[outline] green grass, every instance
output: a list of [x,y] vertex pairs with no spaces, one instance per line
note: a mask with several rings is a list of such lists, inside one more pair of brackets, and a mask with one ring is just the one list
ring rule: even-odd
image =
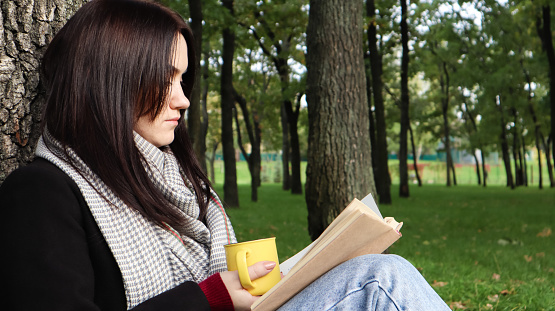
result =
[[[467,186],[448,187],[437,185],[411,186],[411,198],[403,199],[396,196],[398,188],[395,184],[392,188],[394,195],[392,206],[380,206],[383,216],[393,216],[400,221],[404,221],[403,237],[390,248],[391,252],[403,256],[416,266],[446,302],[455,310],[457,305],[468,310],[555,310],[555,235],[549,233],[555,229],[555,189],[547,188],[540,190],[535,187],[520,187],[514,190],[496,186],[487,187]],[[307,214],[304,196],[290,194],[281,190],[281,184],[265,183],[259,189],[259,203],[250,202],[250,189],[248,171],[239,186],[241,208],[228,210],[239,241],[275,236],[281,261],[289,257],[310,243],[307,228]],[[221,183],[215,186],[221,194]]]

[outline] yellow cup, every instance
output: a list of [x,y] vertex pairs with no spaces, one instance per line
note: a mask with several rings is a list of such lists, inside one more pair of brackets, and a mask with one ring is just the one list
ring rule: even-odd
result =
[[[278,257],[276,248],[275,237],[269,238],[226,245],[225,246],[228,271],[238,271],[242,287],[248,290],[251,295],[256,296],[262,295],[265,293],[281,280]],[[276,267],[268,274],[255,280],[251,280],[248,273],[248,267],[260,261],[272,261],[276,263]]]

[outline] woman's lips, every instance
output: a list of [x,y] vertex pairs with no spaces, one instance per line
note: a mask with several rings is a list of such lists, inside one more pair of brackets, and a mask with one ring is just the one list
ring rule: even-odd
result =
[[175,117],[177,118],[174,118],[166,120],[166,122],[168,122],[172,123],[172,124],[177,126],[179,121],[180,117]]

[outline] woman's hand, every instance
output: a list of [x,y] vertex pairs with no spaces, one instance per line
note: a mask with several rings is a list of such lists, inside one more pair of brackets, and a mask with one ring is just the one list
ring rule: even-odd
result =
[[[220,275],[231,297],[235,310],[250,310],[252,305],[260,296],[252,296],[247,290],[243,288],[240,282],[239,276],[237,271],[228,271],[220,273]],[[252,281],[266,275],[273,270],[277,263],[270,261],[262,261],[256,263],[248,268],[249,275]]]

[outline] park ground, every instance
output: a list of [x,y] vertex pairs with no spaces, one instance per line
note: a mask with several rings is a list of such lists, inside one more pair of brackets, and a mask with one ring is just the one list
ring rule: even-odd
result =
[[[398,186],[394,183],[392,187],[393,205],[380,206],[383,216],[393,216],[404,223],[402,231],[403,237],[390,248],[390,252],[403,256],[415,266],[453,310],[555,310],[555,236],[552,232],[555,228],[555,190],[547,184],[540,190],[537,186],[521,187],[512,190],[500,185],[492,185],[484,188],[471,183],[448,187],[443,184],[410,185],[410,198],[398,198]],[[250,177],[245,164],[238,162],[238,180],[241,206],[237,209],[228,209],[239,241],[275,236],[281,262],[311,243],[307,228],[307,213],[304,196],[290,194],[281,190],[281,184],[267,181],[259,189],[259,202],[250,202]],[[222,173],[217,171],[215,187],[222,194]]]

